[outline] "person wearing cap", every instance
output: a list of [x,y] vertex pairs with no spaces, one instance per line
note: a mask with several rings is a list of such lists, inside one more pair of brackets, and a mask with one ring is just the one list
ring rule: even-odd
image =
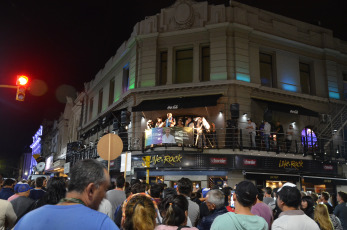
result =
[[285,183],[277,192],[277,205],[282,211],[278,218],[273,222],[272,226],[272,230],[286,229],[290,230],[294,229],[307,230],[319,230],[319,227],[317,223],[309,217],[301,210],[298,209],[301,203],[301,195],[299,191],[294,184],[290,183]]
[[211,227],[211,230],[222,230],[226,229],[230,230],[249,229],[266,230],[268,229],[268,225],[264,218],[255,215],[251,213],[251,208],[256,202],[258,192],[257,189],[253,183],[248,181],[242,181],[237,185],[235,193],[233,198],[235,205],[235,212],[229,212],[219,216],[215,219]]
[[17,189],[17,193],[18,197],[15,199],[11,201],[11,203],[15,212],[17,216],[17,220],[18,220],[23,216],[30,211],[34,201],[33,199],[29,198],[30,191],[30,187],[28,184],[24,183],[23,184],[19,184],[16,189]]
[[15,230],[58,230],[62,229],[67,230],[73,229],[94,230],[104,230],[113,229],[118,230],[118,228],[112,220],[108,216],[103,213],[96,211],[104,197],[110,184],[110,177],[104,165],[97,160],[87,159],[88,160],[79,161],[73,166],[70,172],[70,181],[66,195],[57,205],[45,205],[28,213],[20,219],[15,227]]

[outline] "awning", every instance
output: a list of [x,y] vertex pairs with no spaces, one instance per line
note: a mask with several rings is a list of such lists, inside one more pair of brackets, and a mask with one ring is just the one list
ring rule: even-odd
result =
[[331,184],[329,183],[336,185],[347,185],[347,179],[345,178],[326,177],[309,176],[303,176],[304,180],[304,182],[312,183],[317,184]]
[[217,100],[223,95],[221,94],[214,94],[212,95],[195,96],[187,97],[182,97],[162,99],[149,100],[145,100],[136,106],[132,107],[132,112],[144,111],[167,110],[172,110],[188,108],[202,107],[211,106],[216,106],[217,104]]
[[319,113],[305,108],[301,106],[289,104],[288,103],[278,102],[273,101],[260,98],[253,98],[255,97],[251,98],[255,100],[255,101],[259,101],[267,103],[269,111],[270,110],[282,112],[298,115],[302,115],[309,116],[319,117]]

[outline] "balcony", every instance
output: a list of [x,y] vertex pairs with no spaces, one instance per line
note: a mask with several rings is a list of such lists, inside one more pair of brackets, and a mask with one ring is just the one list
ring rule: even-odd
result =
[[[221,154],[250,154],[266,156],[275,156],[279,154],[284,157],[307,157],[310,159],[326,162],[346,163],[347,159],[347,143],[340,138],[322,138],[312,130],[307,128],[298,133],[292,135],[292,141],[288,140],[288,135],[285,133],[276,133],[272,132],[267,139],[261,130],[256,130],[255,138],[255,142],[252,146],[252,136],[247,129],[226,128],[220,129],[216,129],[215,133],[205,130],[199,133],[190,128],[182,128],[174,127],[170,129],[169,135],[175,137],[173,143],[163,143],[166,128],[153,129],[142,132],[132,132],[125,130],[116,132],[123,141],[123,152],[128,151],[137,154],[176,151],[191,153],[194,152],[198,153]],[[85,145],[80,142],[74,142],[69,144],[66,162],[74,162],[80,160],[92,158],[98,158],[96,146],[98,142],[91,142]]]

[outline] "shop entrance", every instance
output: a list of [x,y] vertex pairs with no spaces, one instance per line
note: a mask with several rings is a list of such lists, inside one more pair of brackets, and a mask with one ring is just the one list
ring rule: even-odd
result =
[[277,188],[279,188],[283,186],[283,184],[284,184],[289,181],[278,181],[266,180],[266,184],[265,182],[266,187],[271,187],[272,189]]
[[309,181],[305,181],[305,179],[302,179],[302,190],[306,192],[313,192],[319,194],[320,194],[324,191],[328,192],[330,194],[334,194],[335,192],[335,186],[331,183],[316,183]]
[[[195,192],[201,188],[201,181],[192,181],[193,187],[193,192]],[[169,187],[174,188],[178,187],[177,186],[177,183],[179,182],[175,181],[170,181]]]

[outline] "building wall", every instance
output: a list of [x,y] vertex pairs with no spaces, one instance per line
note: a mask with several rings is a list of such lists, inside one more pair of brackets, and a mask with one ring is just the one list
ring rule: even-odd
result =
[[[196,2],[188,1],[178,1],[173,5],[161,10],[159,14],[147,17],[135,25],[129,39],[120,46],[115,55],[108,60],[103,69],[100,70],[92,81],[85,83],[84,91],[79,100],[85,103],[79,108],[76,100],[69,122],[69,139],[60,141],[60,145],[66,145],[67,141],[79,140],[78,134],[83,134],[96,127],[99,119],[111,112],[127,109],[129,111],[144,100],[223,93],[216,107],[198,109],[194,110],[195,115],[204,114],[216,123],[217,129],[225,129],[226,120],[230,119],[230,103],[240,103],[240,128],[245,128],[247,117],[252,119],[258,124],[262,121],[266,105],[254,102],[253,98],[258,98],[296,105],[322,113],[328,113],[333,105],[337,107],[347,104],[341,97],[343,81],[342,73],[347,71],[347,42],[334,38],[331,30],[298,21],[235,2],[228,7],[221,5],[210,5],[206,2]],[[191,83],[175,84],[176,51],[185,48],[193,49],[193,79]],[[133,112],[128,132],[131,145],[141,139],[147,122],[141,118],[154,119],[161,113],[164,117],[166,111],[145,112]],[[289,124],[295,121],[295,131],[297,135],[305,126],[320,123],[318,118],[273,112],[273,121],[281,121],[285,131]],[[277,83],[276,87],[261,86],[259,51],[273,55],[274,74]],[[311,95],[301,93],[299,62],[309,63],[312,75],[311,84],[313,88]],[[201,46],[210,46],[210,81],[200,83],[201,69]],[[157,82],[159,75],[160,52],[165,50],[168,54],[167,61],[167,84],[159,86]],[[228,183],[233,185],[240,182],[244,178],[241,172],[233,172],[228,178]],[[126,93],[122,91],[124,67],[129,67],[129,89]],[[115,79],[115,92],[112,105],[108,104],[110,79]],[[104,130],[87,137],[84,142],[96,142]],[[102,109],[98,114],[98,96],[101,89],[103,90]],[[185,15],[179,12],[181,4],[186,4],[190,10]],[[92,117],[89,118],[90,102],[93,97],[93,106]],[[59,130],[60,138],[64,138],[63,122]],[[79,128],[80,113],[78,107],[83,115],[82,124]],[[182,114],[192,113],[192,110],[177,111]],[[217,119],[219,111],[223,111],[223,119]],[[218,135],[220,144],[224,141],[224,135]],[[105,129],[111,130],[112,126]],[[244,112],[248,115],[243,117]]]

